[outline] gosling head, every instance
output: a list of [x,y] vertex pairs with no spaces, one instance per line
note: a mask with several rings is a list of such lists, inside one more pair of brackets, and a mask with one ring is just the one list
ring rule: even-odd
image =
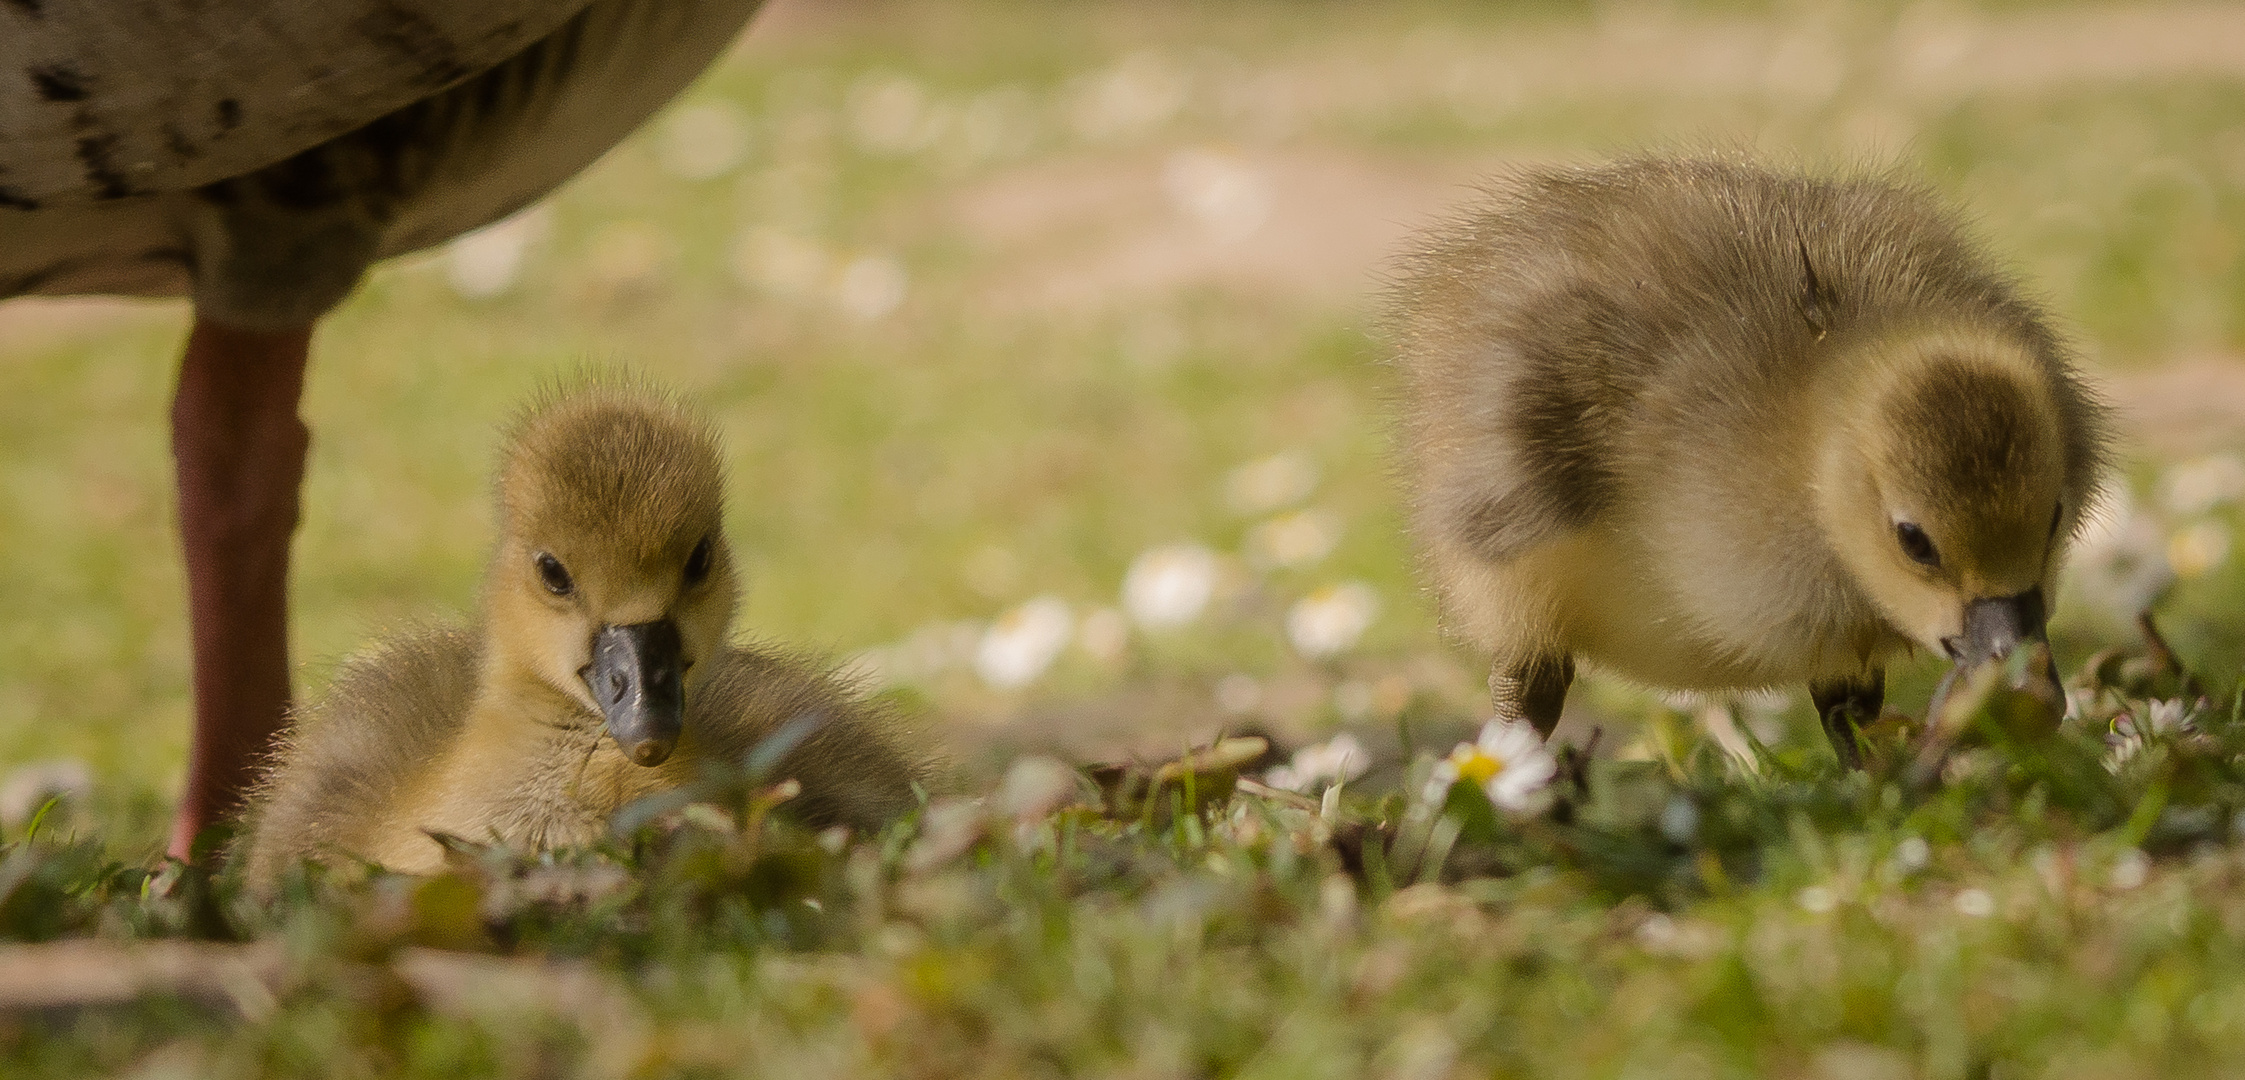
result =
[[[2066,370],[2012,335],[1963,329],[1919,332],[1861,345],[1848,382],[1822,403],[1830,412],[1817,483],[1818,514],[1825,533],[1857,584],[1904,635],[1964,666],[2003,658],[2024,644],[2045,640],[2045,617],[2063,550],[2095,492],[2102,457],[2099,408]],[[2035,673],[2055,692],[2055,668]]]
[[667,760],[681,735],[685,701],[709,656],[723,644],[735,603],[738,583],[722,529],[722,468],[713,433],[674,401],[647,394],[597,387],[572,393],[536,407],[520,422],[505,454],[498,487],[501,536],[486,599],[494,659],[549,685],[603,717],[607,733],[629,761],[651,767]]

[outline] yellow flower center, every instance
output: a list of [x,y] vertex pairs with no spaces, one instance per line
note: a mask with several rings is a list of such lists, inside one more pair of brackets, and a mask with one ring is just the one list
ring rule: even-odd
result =
[[1461,778],[1482,786],[1505,768],[1506,761],[1475,746],[1460,746],[1451,756]]

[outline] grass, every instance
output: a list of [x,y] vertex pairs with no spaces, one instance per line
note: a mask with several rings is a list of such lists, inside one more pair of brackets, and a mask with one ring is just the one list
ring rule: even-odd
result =
[[1431,820],[1413,796],[1432,759],[1421,755],[1400,788],[1319,811],[1233,790],[1230,774],[1188,776],[1137,801],[1013,781],[989,802],[937,801],[914,823],[856,842],[804,833],[769,813],[778,796],[755,783],[713,784],[596,851],[530,860],[465,847],[436,878],[310,874],[266,907],[178,865],[154,872],[105,862],[96,841],[18,840],[0,858],[0,926],[17,938],[246,938],[151,975],[132,1004],[87,1004],[16,967],[0,1037],[18,1076],[78,1075],[135,1065],[197,1075],[1289,1075],[2228,1075],[2245,1046],[2238,961],[2245,956],[2244,866],[2227,844],[2245,809],[2245,716],[2219,706],[2118,749],[2108,734],[2181,685],[2137,656],[2076,677],[2092,706],[2078,722],[2021,730],[2001,693],[1968,714],[1938,784],[1913,783],[1897,741],[1869,773],[1839,774],[1827,753],[1763,751],[1751,770],[1701,744],[1659,761],[1595,761],[1584,792],[1541,814],[1501,814],[1463,785]]
[[[1980,18],[1979,42],[2108,13],[2092,5],[2007,3],[1947,14],[1875,4],[1469,7],[1446,4],[1080,7],[986,2],[780,12],[655,125],[560,193],[526,230],[520,272],[488,296],[457,287],[451,254],[386,265],[322,328],[305,412],[316,434],[294,594],[302,688],[387,625],[471,612],[490,527],[485,479],[500,427],[532,388],[587,363],[635,366],[694,395],[724,430],[732,472],[729,528],[751,571],[741,630],[879,662],[962,765],[958,790],[988,791],[1017,747],[1102,756],[1170,750],[1252,722],[1295,746],[1347,728],[1381,759],[1332,820],[1251,796],[1164,824],[1079,808],[1002,824],[952,859],[911,867],[917,826],[834,850],[779,823],[748,823],[748,792],[559,870],[470,857],[451,878],[318,883],[270,913],[154,857],[185,746],[187,665],[162,416],[184,315],[178,307],[11,315],[0,445],[0,761],[83,760],[93,791],[0,835],[0,938],[261,939],[279,973],[116,1005],[0,1014],[8,1075],[705,1073],[1961,1076],[2219,1074],[2239,1058],[2236,717],[2228,706],[2245,638],[2245,561],[2228,557],[2238,493],[2197,502],[2168,494],[2230,431],[2169,457],[2133,451],[2124,482],[2149,541],[2084,563],[2062,596],[2055,639],[2068,668],[2136,639],[2127,619],[2147,600],[2214,702],[2199,724],[2107,772],[2103,722],[2177,691],[2138,685],[2055,737],[2022,739],[1995,726],[1939,789],[1837,775],[1799,700],[1753,701],[1741,714],[1768,751],[1761,776],[1739,774],[1685,714],[1628,686],[1586,679],[1569,726],[1604,725],[1609,748],[1573,821],[1473,816],[1439,874],[1364,853],[1364,837],[1405,828],[1414,769],[1471,727],[1479,678],[1441,639],[1411,569],[1389,469],[1368,271],[1402,234],[1501,163],[1715,142],[1814,163],[1894,159],[1971,208],[2116,387],[2179,361],[2245,350],[2245,154],[2237,77],[2203,68],[1912,83],[1902,56]],[[1221,557],[1220,600],[1190,626],[1066,652],[1026,688],[992,688],[957,646],[1032,597],[1058,597],[1075,621],[1108,607],[1140,552],[1187,540]],[[1357,580],[1381,600],[1368,632],[1336,657],[1304,659],[1281,630],[1297,600]],[[1273,568],[1248,557],[1256,528],[1297,509],[1339,524],[1331,554]],[[1229,493],[1237,468],[1281,453],[1314,469],[1308,493],[1245,513]],[[1939,671],[1927,664],[1893,679],[1895,705],[1918,711]],[[695,167],[686,149],[738,134],[738,159]],[[2155,415],[2137,422],[2151,446],[2189,445]],[[2110,56],[2159,55],[2157,44],[2112,36]],[[555,986],[512,997],[485,984],[518,977]]]

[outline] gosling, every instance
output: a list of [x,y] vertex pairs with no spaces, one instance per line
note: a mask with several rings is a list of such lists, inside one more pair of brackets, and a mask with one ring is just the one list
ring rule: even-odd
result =
[[[1726,158],[1646,158],[1598,167],[1527,171],[1489,188],[1486,203],[1426,238],[1398,275],[1392,309],[1404,395],[1403,438],[1414,532],[1449,630],[1491,656],[1490,691],[1497,715],[1553,732],[1578,659],[1654,688],[1723,692],[1804,683],[1841,763],[1860,767],[1857,726],[1881,713],[1885,665],[1918,646],[1976,665],[2042,638],[2055,572],[2105,469],[2105,412],[2047,319],[1926,190],[1874,178],[1815,179]],[[2060,701],[2052,666],[2035,676]]]
[[673,400],[625,389],[593,386],[534,407],[511,436],[496,489],[501,537],[487,576],[480,629],[440,628],[402,635],[346,663],[323,698],[305,710],[254,800],[244,873],[253,887],[269,889],[286,868],[304,859],[356,858],[403,872],[431,872],[443,864],[438,834],[532,850],[588,845],[603,835],[613,812],[638,798],[693,782],[713,766],[738,767],[776,732],[797,740],[771,776],[798,780],[802,792],[790,804],[807,822],[872,830],[912,808],[926,767],[904,750],[885,712],[856,698],[832,675],[790,655],[725,642],[737,599],[737,569],[722,531],[722,472],[714,434]]

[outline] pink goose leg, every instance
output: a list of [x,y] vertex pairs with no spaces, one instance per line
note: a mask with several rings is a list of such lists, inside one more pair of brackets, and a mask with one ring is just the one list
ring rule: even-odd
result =
[[287,605],[289,557],[309,436],[297,413],[311,332],[310,327],[279,331],[238,329],[197,318],[187,342],[172,412],[173,447],[191,615],[195,722],[188,777],[169,843],[169,854],[186,860],[198,832],[238,810],[260,762],[271,751],[286,722],[290,693]]

